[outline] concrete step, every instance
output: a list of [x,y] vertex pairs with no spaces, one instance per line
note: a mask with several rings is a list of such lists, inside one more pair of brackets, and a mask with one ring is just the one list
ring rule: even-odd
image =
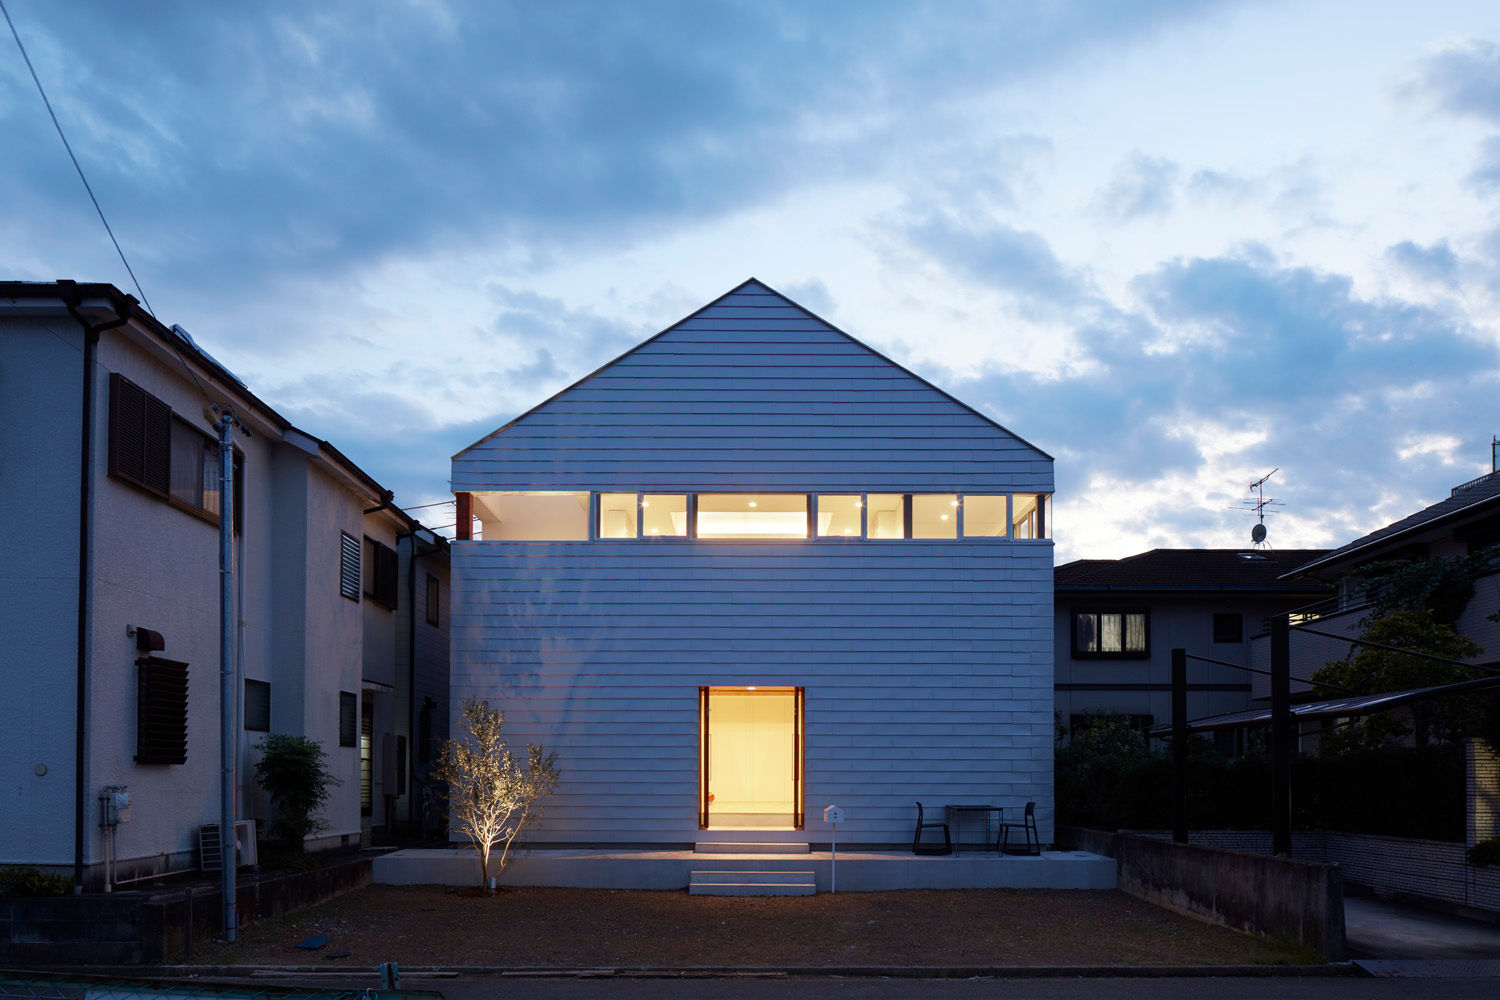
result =
[[694,846],[694,853],[717,854],[806,854],[811,850],[808,843],[757,842],[697,842]]
[[813,871],[692,871],[688,888],[689,895],[753,896],[814,895],[817,890]]

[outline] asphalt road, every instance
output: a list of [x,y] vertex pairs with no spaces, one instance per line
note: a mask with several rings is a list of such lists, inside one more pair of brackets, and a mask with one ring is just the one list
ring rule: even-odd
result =
[[845,979],[822,977],[791,979],[685,979],[627,978],[573,979],[478,977],[421,984],[420,988],[440,990],[446,1000],[784,1000],[810,998],[833,1000],[1100,1000],[1342,1000],[1493,1000],[1500,995],[1500,979],[1387,979],[1340,977],[1002,979],[953,980],[937,979]]

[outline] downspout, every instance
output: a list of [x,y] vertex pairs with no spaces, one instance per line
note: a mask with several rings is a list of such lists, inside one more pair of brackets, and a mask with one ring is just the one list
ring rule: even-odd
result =
[[418,542],[415,529],[405,534],[412,547],[408,561],[407,590],[408,624],[407,667],[408,724],[406,754],[403,764],[406,770],[406,788],[408,800],[408,838],[412,838],[412,832],[416,827],[416,798],[414,759],[417,714],[416,705],[415,676],[416,672],[415,637],[417,624],[415,612],[415,586],[416,564],[418,557]]
[[82,893],[84,880],[85,795],[89,633],[91,626],[91,584],[94,373],[97,343],[102,332],[125,325],[129,316],[118,316],[109,322],[93,325],[78,311],[79,295],[72,282],[60,282],[63,301],[69,313],[84,330],[82,422],[81,431],[78,580],[76,640],[76,715],[74,783],[74,892]]

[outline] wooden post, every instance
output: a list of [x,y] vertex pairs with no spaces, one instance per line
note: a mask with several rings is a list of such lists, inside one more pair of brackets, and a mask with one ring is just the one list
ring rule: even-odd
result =
[[472,494],[468,492],[456,492],[456,527],[455,540],[472,540]]
[[1172,753],[1173,757],[1172,786],[1173,842],[1184,844],[1188,842],[1187,792],[1188,737],[1187,716],[1187,669],[1185,648],[1173,648],[1171,653],[1172,717]]
[[1291,756],[1293,749],[1293,723],[1290,708],[1289,624],[1287,614],[1273,616],[1270,625],[1271,707],[1272,807],[1272,845],[1274,854],[1290,857],[1292,851],[1291,834]]

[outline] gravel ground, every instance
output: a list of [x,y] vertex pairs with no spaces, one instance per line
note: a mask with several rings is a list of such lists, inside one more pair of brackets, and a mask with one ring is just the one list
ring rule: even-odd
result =
[[[987,966],[1257,964],[1312,961],[1306,952],[1175,914],[1116,891],[1003,890],[905,891],[752,898],[690,896],[685,893],[552,888],[505,888],[492,897],[471,895],[443,886],[371,886],[325,904],[244,928],[239,942],[194,955],[207,964],[368,966],[389,960],[405,965],[536,967],[666,967]],[[316,951],[297,949],[295,944],[313,936],[330,936],[330,942]]]

